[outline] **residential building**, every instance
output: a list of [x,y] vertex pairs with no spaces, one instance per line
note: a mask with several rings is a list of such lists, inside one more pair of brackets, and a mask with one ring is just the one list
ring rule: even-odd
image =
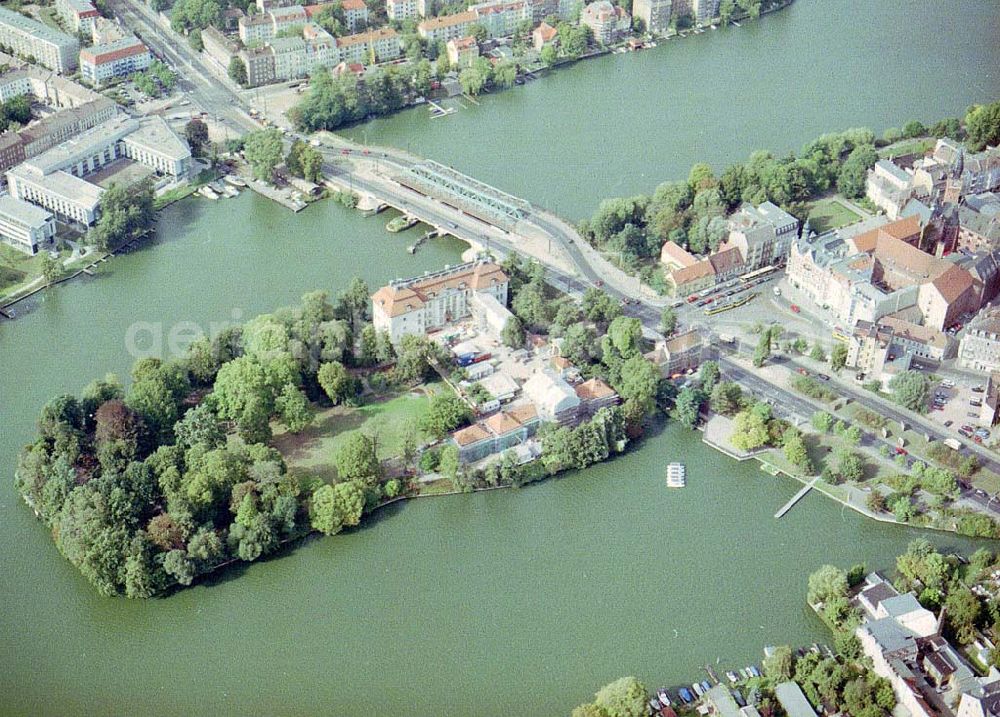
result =
[[535,434],[541,421],[534,405],[524,402],[494,414],[486,419],[454,432],[451,437],[451,442],[458,448],[460,461],[467,463],[477,461],[495,453],[499,453],[525,443]]
[[134,35],[128,36],[104,45],[97,45],[81,50],[79,57],[81,76],[95,86],[100,86],[113,79],[130,75],[148,68],[152,61],[152,56],[146,45]]
[[400,21],[420,16],[417,9],[417,0],[387,0],[387,16],[390,21]]
[[311,68],[307,63],[307,43],[302,37],[279,37],[269,41],[268,48],[273,57],[274,75],[275,80],[280,81],[306,76]]
[[719,16],[719,12],[720,0],[691,0],[691,10],[697,24],[709,24],[711,20]]
[[567,21],[574,21],[580,17],[584,4],[583,0],[557,0],[557,12],[559,19]]
[[469,10],[475,13],[478,23],[485,28],[490,38],[503,38],[512,36],[521,22],[532,20],[532,4],[527,0],[501,0],[470,5]]
[[620,398],[616,391],[600,378],[592,378],[577,384],[574,388],[576,394],[580,401],[579,411],[582,416],[589,417],[597,413],[600,409],[615,405],[619,402]]
[[238,34],[241,41],[248,49],[261,44],[269,40],[273,37],[273,25],[268,14],[256,14],[242,17],[238,20]]
[[982,405],[979,409],[979,414],[978,421],[981,426],[988,427],[994,426],[1000,419],[1000,372],[993,371],[986,377],[984,389],[982,396]]
[[470,67],[479,55],[479,49],[478,44],[473,36],[449,40],[446,45],[448,58],[452,67],[461,68]]
[[215,28],[210,26],[201,31],[203,47],[203,53],[221,68],[227,70],[233,57],[237,55],[239,51],[238,45]]
[[55,219],[51,213],[39,207],[8,195],[0,195],[0,241],[30,255],[37,254],[39,248],[46,248],[50,246],[56,233]]
[[24,144],[18,134],[14,133],[6,133],[0,136],[0,171],[4,171],[23,162],[26,158]]
[[66,27],[71,29],[76,33],[90,33],[97,18],[101,17],[99,12],[89,0],[55,0],[54,7]]
[[419,17],[424,18],[433,17],[436,15],[437,3],[433,0],[416,0],[417,4],[417,13]]
[[816,717],[816,712],[811,705],[799,686],[794,681],[785,681],[775,686],[775,695],[787,717]]
[[700,334],[696,329],[691,329],[672,336],[656,343],[653,350],[645,354],[646,358],[658,366],[663,377],[671,377],[695,369],[701,364],[704,344]]
[[675,296],[680,297],[693,294],[715,285],[717,280],[712,262],[708,259],[702,259],[689,266],[681,267],[670,271],[666,277],[672,288],[671,293]]
[[366,27],[369,20],[369,15],[367,6],[363,0],[343,0],[341,4],[345,17],[347,29],[352,32],[359,28]]
[[967,692],[962,695],[956,717],[1000,717],[1000,680],[995,680],[983,686],[981,692]]
[[1000,371],[1000,309],[991,309],[984,311],[972,321],[966,329],[960,343],[958,354],[958,362],[960,366],[977,371],[988,372]]
[[672,241],[666,241],[661,249],[660,261],[666,270],[672,271],[689,267],[698,263],[698,259],[684,248]]
[[559,10],[559,0],[529,0],[531,8],[531,13],[532,23],[535,25],[542,22],[546,17],[558,16]]
[[585,6],[580,17],[580,23],[590,28],[597,42],[604,45],[612,44],[626,35],[631,31],[631,17],[623,8],[614,5],[608,0],[598,0]]
[[961,206],[958,210],[959,224],[958,239],[957,244],[959,249],[963,249],[972,253],[988,252],[1000,249],[1000,212],[992,213],[977,211],[967,206]]
[[26,65],[8,70],[0,75],[0,101],[6,102],[16,96],[27,94],[33,95],[33,99],[55,109],[67,109],[77,107],[102,98],[102,96],[90,89],[50,71],[35,65]]
[[532,401],[542,421],[557,422],[562,424],[571,423],[577,419],[581,400],[574,389],[560,376],[549,370],[543,370],[534,374],[522,385],[523,394]]
[[784,263],[788,255],[790,244],[798,237],[799,221],[773,203],[766,201],[757,207],[745,202],[729,219],[729,234],[726,244],[739,248],[743,259],[743,270],[750,271],[771,265]]
[[473,293],[490,293],[503,307],[507,304],[509,279],[497,264],[485,261],[475,261],[427,274],[421,277],[395,281],[375,292],[372,297],[373,321],[376,330],[387,332],[395,345],[406,334],[423,335],[429,331],[442,328],[458,320],[472,315],[473,309],[470,299]]
[[982,286],[969,271],[947,259],[935,257],[917,248],[922,232],[916,218],[910,217],[851,236],[840,230],[817,236],[799,238],[791,247],[787,269],[790,284],[803,291],[835,320],[851,325],[860,320],[874,322],[885,316],[913,307],[919,310],[925,326],[939,330],[947,328],[963,313],[978,310],[982,297]]
[[61,73],[69,73],[77,67],[79,48],[79,42],[77,38],[55,30],[39,22],[4,7],[0,7],[0,44],[11,49],[14,54],[23,57],[34,57],[39,64]]
[[118,114],[116,102],[108,98],[102,97],[89,103],[62,111],[31,124],[19,132],[25,147],[25,155],[29,158],[37,155],[71,137],[112,119]]
[[866,181],[866,196],[877,207],[884,211],[891,221],[899,218],[901,211],[914,195],[914,176],[888,159],[880,159],[875,164],[872,169],[868,170]]
[[269,48],[261,47],[242,49],[238,56],[245,65],[247,77],[247,86],[256,87],[274,82],[275,76],[274,56]]
[[418,35],[423,39],[434,42],[439,41],[447,42],[449,40],[468,36],[472,28],[478,21],[478,17],[474,11],[467,11],[461,13],[428,19],[419,23],[417,27]]
[[665,34],[669,28],[672,15],[673,0],[634,0],[632,9],[634,17],[641,19],[647,32],[654,34]]
[[533,46],[536,51],[541,51],[543,47],[554,44],[557,41],[558,35],[557,29],[542,21],[532,32],[532,42]]
[[355,62],[367,65],[392,60],[400,57],[402,49],[400,35],[393,29],[387,26],[345,37],[336,38],[339,61],[351,63]]

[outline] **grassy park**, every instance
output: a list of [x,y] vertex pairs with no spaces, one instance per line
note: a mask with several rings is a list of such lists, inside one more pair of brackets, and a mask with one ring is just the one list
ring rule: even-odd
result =
[[812,204],[808,218],[811,228],[819,234],[862,220],[860,216],[840,201],[834,198],[829,198],[816,201]]
[[416,426],[430,404],[430,398],[437,392],[449,389],[442,383],[423,384],[407,392],[376,400],[357,407],[339,406],[324,408],[316,414],[312,423],[299,434],[291,434],[275,423],[273,445],[284,455],[291,472],[302,475],[309,474],[328,480],[335,479],[334,457],[338,449],[352,433],[362,432],[377,435],[380,458],[385,459],[401,454],[404,439],[408,431],[416,432],[418,441],[425,438]]

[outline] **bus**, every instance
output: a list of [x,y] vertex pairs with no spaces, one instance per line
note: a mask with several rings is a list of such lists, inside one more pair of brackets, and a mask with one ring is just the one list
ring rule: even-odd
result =
[[844,343],[850,343],[850,338],[840,327],[836,327],[833,331],[832,336],[833,339]]
[[774,265],[770,265],[756,270],[740,276],[739,278],[742,283],[746,284],[754,281],[758,279],[769,275],[777,271],[778,267]]

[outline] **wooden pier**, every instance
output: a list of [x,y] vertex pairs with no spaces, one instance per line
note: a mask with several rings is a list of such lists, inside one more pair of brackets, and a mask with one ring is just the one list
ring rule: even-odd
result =
[[782,517],[800,500],[814,487],[815,483],[819,480],[819,476],[817,476],[804,486],[781,508],[774,515],[775,519],[779,519]]

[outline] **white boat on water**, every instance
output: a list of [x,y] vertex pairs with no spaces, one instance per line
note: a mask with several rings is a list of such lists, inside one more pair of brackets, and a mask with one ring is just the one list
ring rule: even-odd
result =
[[219,196],[212,188],[207,185],[205,185],[196,190],[200,195],[208,199],[217,200]]
[[666,481],[668,487],[677,488],[686,487],[686,467],[682,464],[677,462],[668,464]]

